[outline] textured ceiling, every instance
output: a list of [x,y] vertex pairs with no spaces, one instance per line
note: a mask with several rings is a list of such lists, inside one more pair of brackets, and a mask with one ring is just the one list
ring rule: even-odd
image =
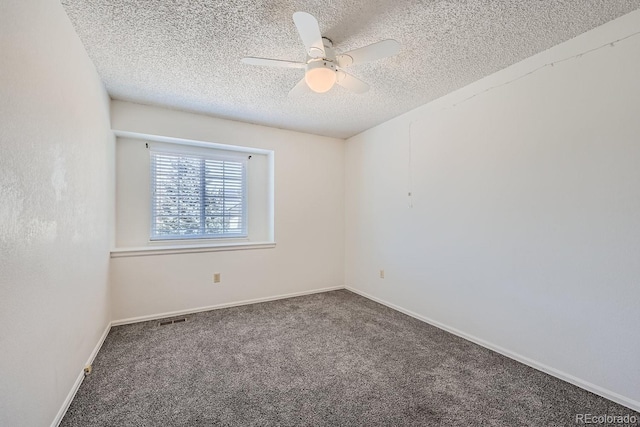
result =
[[[351,136],[640,7],[640,0],[588,0],[544,1],[528,0],[406,1],[354,0],[346,1],[228,0],[61,0],[112,98],[208,114],[219,117],[342,138]],[[322,34],[332,40],[338,53],[390,38],[402,43],[401,53],[394,57],[352,67],[348,71],[371,85],[370,91],[361,95],[351,93],[338,86],[323,94],[308,93],[288,98],[287,93],[303,76],[304,70],[250,66],[240,62],[244,55],[304,61],[305,52],[292,20],[294,11],[307,11],[318,19]]]

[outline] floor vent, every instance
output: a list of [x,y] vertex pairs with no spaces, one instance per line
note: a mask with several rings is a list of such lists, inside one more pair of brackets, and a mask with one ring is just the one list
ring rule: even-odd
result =
[[185,317],[181,318],[167,320],[163,320],[159,321],[158,326],[163,326],[170,325],[176,323],[181,323],[186,322],[187,318]]

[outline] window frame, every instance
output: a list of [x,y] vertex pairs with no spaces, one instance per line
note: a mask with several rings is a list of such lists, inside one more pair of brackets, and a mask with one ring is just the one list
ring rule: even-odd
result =
[[[194,242],[217,241],[230,241],[247,240],[249,236],[248,195],[248,187],[247,164],[249,156],[244,152],[197,146],[183,145],[169,147],[164,144],[160,147],[154,146],[149,146],[149,201],[150,205],[149,212],[149,243],[155,243],[185,241]],[[159,154],[200,158],[204,160],[225,161],[241,163],[242,203],[242,228],[241,233],[234,233],[178,235],[162,236],[154,235],[156,228],[154,220],[156,216],[155,190],[156,191],[154,170],[156,166],[153,157],[155,153]],[[201,221],[205,218],[203,205],[201,209]],[[201,184],[200,190],[204,189]]]
[[[197,139],[114,129],[113,133],[115,138],[113,158],[113,166],[116,179],[111,190],[116,207],[111,225],[113,232],[110,253],[110,258],[150,256],[161,256],[173,254],[203,253],[271,249],[277,247],[275,224],[276,199],[275,192],[276,150],[272,148],[264,148],[261,141],[245,142],[243,146],[220,141],[225,136],[220,136],[216,139]],[[248,201],[248,238],[181,240],[149,241],[150,214],[149,159],[148,150],[150,146],[165,146],[174,149],[181,147],[188,149],[203,149],[241,156],[252,157],[252,161],[247,163]],[[117,206],[120,201],[118,186],[127,183],[117,171],[120,166],[120,149],[136,142],[146,145],[143,156],[146,166],[136,177],[135,169],[126,174],[128,179],[136,179],[143,182],[145,200],[143,204],[121,212]],[[135,229],[133,240],[128,238],[124,244],[118,240],[123,232],[130,228],[121,224],[137,224],[141,222],[137,217],[137,212],[141,212],[144,219],[144,225],[138,228],[142,233],[136,234]],[[260,202],[258,212],[252,201],[254,194],[252,185],[258,178],[265,186],[264,190],[266,199]],[[263,156],[265,161],[264,170],[259,174],[255,173],[252,165],[254,156]],[[256,212],[258,216],[263,218],[264,222],[258,229],[260,234],[255,234],[251,217],[255,218]],[[128,164],[136,168],[137,164]],[[133,154],[127,149],[128,155]],[[132,193],[125,191],[128,196]],[[133,156],[137,156],[134,149]]]

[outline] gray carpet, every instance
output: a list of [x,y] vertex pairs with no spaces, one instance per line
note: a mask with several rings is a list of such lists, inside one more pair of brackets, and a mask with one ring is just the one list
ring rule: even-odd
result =
[[93,373],[85,379],[61,424],[65,426],[199,426],[203,425],[240,426],[455,426],[575,426],[575,413],[639,415],[633,411],[345,290],[331,292],[189,315],[187,322],[161,326],[156,321],[113,327],[94,363]]

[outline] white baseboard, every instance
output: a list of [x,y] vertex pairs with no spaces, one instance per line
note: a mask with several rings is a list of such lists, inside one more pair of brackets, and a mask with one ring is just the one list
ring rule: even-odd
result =
[[345,285],[345,289],[398,311],[441,329],[512,359],[581,388],[610,400],[640,413],[640,402],[629,398],[551,367],[481,339],[449,326],[373,296],[360,290]]
[[116,326],[141,322],[195,313],[232,307],[233,307],[277,300],[306,295],[325,292],[342,289],[345,289],[344,286],[334,286],[336,287],[331,287],[312,290],[279,295],[252,299],[201,307],[189,309],[167,312],[117,320],[111,322],[111,326]]
[[[68,409],[85,377],[84,372],[84,365],[79,375],[73,385],[63,404],[51,425],[51,427],[58,427]],[[111,328],[111,322],[109,322],[98,342],[91,353],[85,365],[91,365],[102,346]]]

